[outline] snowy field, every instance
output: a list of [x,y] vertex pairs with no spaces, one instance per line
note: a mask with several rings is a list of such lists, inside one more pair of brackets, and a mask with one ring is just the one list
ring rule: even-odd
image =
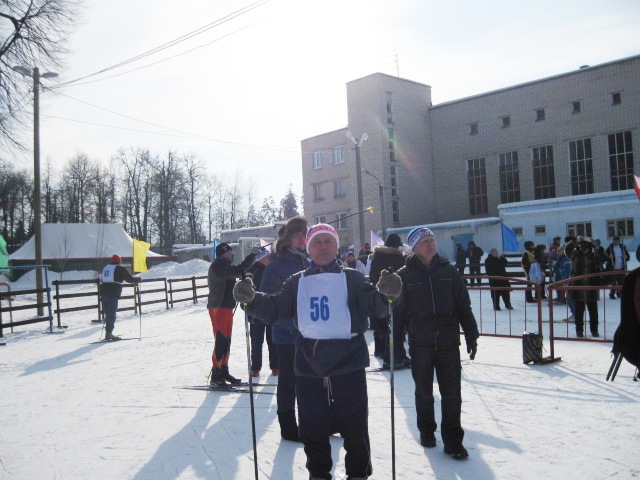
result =
[[[97,345],[102,325],[90,323],[84,312],[68,313],[63,318],[69,329],[50,334],[46,323],[18,327],[12,335],[6,329],[0,353],[0,479],[204,479],[243,480],[255,478],[249,395],[185,390],[179,387],[205,383],[213,342],[209,318],[204,304],[192,305],[186,302],[168,311],[161,304],[150,308],[141,317],[131,312],[120,313],[114,333],[136,340]],[[458,463],[443,454],[438,430],[438,448],[425,450],[418,443],[411,374],[406,370],[395,373],[395,426],[397,479],[627,479],[640,477],[638,412],[640,384],[631,380],[635,369],[624,361],[614,383],[604,381],[611,361],[611,343],[555,341],[555,353],[562,361],[546,365],[522,365],[521,339],[480,337],[476,361],[463,364],[463,424],[469,459]],[[303,446],[280,439],[274,395],[264,394],[254,396],[258,452],[259,479],[307,479]],[[390,383],[388,373],[368,373],[373,479],[391,479]],[[246,379],[247,357],[243,313],[236,312],[230,373]],[[205,261],[179,265],[170,263],[145,273],[143,277],[207,274]],[[332,438],[335,479],[345,479],[343,442],[338,436]],[[607,302],[608,321],[617,323],[619,302]],[[485,291],[483,295],[483,322],[494,319]],[[524,294],[514,293],[515,313],[524,310]],[[28,288],[28,277],[13,285],[13,289]],[[479,305],[479,292],[472,292],[474,305]],[[260,381],[278,381],[265,374]],[[259,387],[262,391],[273,392],[275,387]],[[371,356],[372,366],[378,366],[378,360]],[[371,332],[366,335],[373,351]],[[78,272],[74,278],[91,273]]]

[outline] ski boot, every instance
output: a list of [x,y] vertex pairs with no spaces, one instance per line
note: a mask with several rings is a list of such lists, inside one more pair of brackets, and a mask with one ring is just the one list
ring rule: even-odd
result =
[[220,370],[221,370],[223,379],[230,383],[232,385],[239,385],[243,382],[241,380],[237,378],[232,376],[229,372],[228,366],[222,366]]

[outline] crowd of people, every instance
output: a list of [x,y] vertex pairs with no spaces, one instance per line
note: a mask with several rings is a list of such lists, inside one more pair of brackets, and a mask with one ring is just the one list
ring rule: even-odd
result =
[[[215,386],[235,385],[240,381],[229,374],[229,347],[233,310],[240,303],[251,322],[251,376],[259,377],[262,366],[262,347],[266,337],[271,375],[278,375],[277,410],[282,439],[304,444],[310,479],[330,479],[332,464],[330,436],[338,433],[344,438],[346,472],[349,479],[366,479],[372,472],[368,424],[366,375],[370,355],[364,332],[373,329],[374,356],[383,359],[383,369],[390,368],[391,357],[395,368],[410,368],[415,385],[416,422],[422,447],[435,448],[437,426],[433,388],[435,374],[441,398],[440,432],[445,453],[456,459],[468,458],[461,421],[461,329],[470,359],[475,358],[479,333],[466,286],[481,285],[483,248],[470,241],[466,249],[458,243],[453,261],[438,255],[436,235],[424,226],[410,231],[405,245],[397,234],[389,234],[383,245],[339,252],[340,240],[337,232],[330,224],[309,225],[303,217],[293,217],[282,227],[271,251],[256,247],[239,265],[233,266],[233,250],[226,244],[219,244],[209,271],[209,310],[215,342],[212,357],[211,383]],[[611,298],[617,298],[630,254],[617,236],[606,250],[597,241],[582,237],[555,238],[550,246],[525,242],[520,264],[527,279],[538,284],[535,293],[525,290],[525,301],[532,302],[547,298],[545,283],[608,270],[621,271],[620,276],[611,276]],[[494,310],[513,309],[507,257],[492,247],[484,261]],[[557,290],[557,300],[569,304],[578,337],[584,336],[584,313],[588,311],[591,336],[598,337],[597,290]],[[389,332],[393,313],[393,331]]]

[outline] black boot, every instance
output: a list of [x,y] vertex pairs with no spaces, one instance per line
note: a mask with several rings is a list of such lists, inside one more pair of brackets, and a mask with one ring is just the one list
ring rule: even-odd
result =
[[228,385],[225,380],[224,375],[221,369],[218,369],[212,368],[210,375],[210,385],[215,386],[224,386]]
[[222,371],[223,378],[232,385],[238,385],[242,383],[240,379],[237,378],[232,376],[229,372],[228,366],[222,366],[220,370]]
[[283,439],[295,442],[302,442],[299,436],[298,427],[296,422],[295,413],[278,413],[278,418],[280,426],[281,432],[281,436]]

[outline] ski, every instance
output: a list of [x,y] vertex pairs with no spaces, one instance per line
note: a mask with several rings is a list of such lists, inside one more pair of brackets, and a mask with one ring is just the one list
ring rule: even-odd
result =
[[[276,387],[279,385],[276,383],[252,383],[252,386],[257,387]],[[249,383],[247,382],[240,382],[242,383],[230,385],[232,384],[227,385],[229,386],[236,387],[243,387],[241,388],[249,387]],[[209,383],[204,385],[198,385],[196,386],[203,387],[209,387]]]
[[195,386],[190,386],[174,387],[177,388],[191,390],[207,391],[214,392],[242,393],[266,394],[273,395],[277,392],[273,391],[262,391],[254,390],[252,393],[251,390],[247,388],[234,386],[225,386],[197,385]]
[[92,342],[89,343],[91,344],[98,344],[115,343],[120,341],[133,340],[140,340],[137,338],[121,338],[118,340],[112,340],[102,339],[98,341]]

